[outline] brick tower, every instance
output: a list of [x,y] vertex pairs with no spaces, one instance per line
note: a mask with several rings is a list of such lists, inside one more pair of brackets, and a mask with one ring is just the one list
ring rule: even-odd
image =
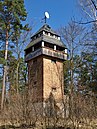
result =
[[29,86],[32,90],[33,91],[32,95],[33,97],[33,101],[38,102],[38,101],[41,102],[46,101],[51,95],[51,93],[56,101],[61,101],[64,89],[63,68],[63,63],[67,58],[67,50],[65,46],[62,42],[59,35],[54,32],[49,25],[46,24],[42,26],[36,34],[31,37],[31,41],[28,45],[25,50],[25,61],[27,62],[28,66],[28,80]]

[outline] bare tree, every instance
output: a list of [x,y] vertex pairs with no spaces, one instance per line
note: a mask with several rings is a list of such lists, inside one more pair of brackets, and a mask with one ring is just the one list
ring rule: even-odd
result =
[[86,17],[90,19],[90,20],[86,22],[82,22],[85,24],[92,23],[97,23],[97,0],[85,0],[87,1],[83,0],[79,0],[79,3],[83,12],[85,13],[83,14],[87,14],[85,15],[89,17]]
[[74,89],[74,79],[75,77],[74,72],[78,66],[75,66],[74,59],[76,55],[80,55],[80,54],[82,50],[82,40],[84,36],[85,28],[80,25],[76,24],[72,19],[71,22],[68,24],[69,25],[60,29],[60,32],[63,38],[63,40],[67,46],[68,50],[69,58],[69,62],[67,61],[69,69],[70,77],[69,83],[70,85],[70,92],[72,93]]

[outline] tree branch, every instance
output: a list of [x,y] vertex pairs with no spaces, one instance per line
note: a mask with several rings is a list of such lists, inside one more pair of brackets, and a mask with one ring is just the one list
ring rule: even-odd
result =
[[91,1],[92,3],[96,10],[97,10],[97,7],[94,1],[92,0]]
[[97,22],[97,20],[91,20],[93,21],[81,22],[76,22],[74,23],[83,24],[88,24]]

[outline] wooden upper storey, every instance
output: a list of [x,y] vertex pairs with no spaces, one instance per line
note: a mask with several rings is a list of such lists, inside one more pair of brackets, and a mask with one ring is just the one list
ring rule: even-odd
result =
[[31,37],[31,41],[28,45],[25,50],[25,61],[27,62],[28,60],[32,60],[31,59],[36,57],[42,54],[49,56],[54,56],[52,57],[58,58],[64,60],[66,60],[67,56],[67,49],[63,42],[61,40],[60,36],[53,31],[49,25],[45,24],[45,25],[41,27],[37,33]]

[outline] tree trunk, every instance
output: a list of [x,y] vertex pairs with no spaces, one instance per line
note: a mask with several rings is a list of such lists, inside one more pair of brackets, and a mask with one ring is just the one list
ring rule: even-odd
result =
[[5,93],[6,87],[5,89],[6,85],[6,81],[7,69],[7,62],[8,48],[8,30],[6,30],[6,36],[5,49],[5,61],[6,63],[4,67],[3,78],[2,92],[1,105],[1,110],[2,110],[4,106]]
[[[19,61],[18,61],[18,63],[17,63],[17,68],[16,68],[17,71],[16,71],[16,91],[17,93],[19,92]],[[19,59],[18,59],[19,60]]]

